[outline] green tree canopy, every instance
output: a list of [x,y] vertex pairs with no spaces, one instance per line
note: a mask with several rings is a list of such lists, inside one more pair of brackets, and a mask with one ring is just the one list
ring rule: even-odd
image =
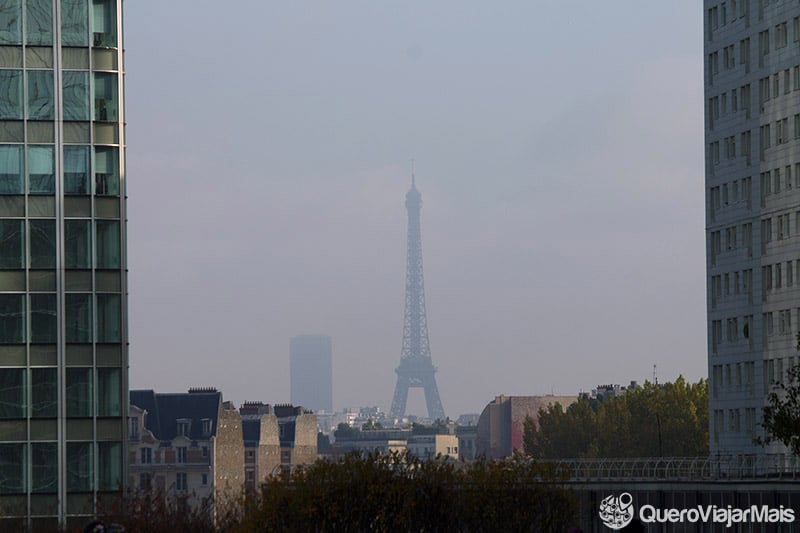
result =
[[541,459],[565,458],[695,456],[708,454],[708,388],[705,379],[690,385],[681,375],[672,383],[658,385],[647,382],[641,387],[614,398],[601,402],[584,397],[564,410],[559,403],[539,411],[538,426],[530,417],[525,424],[524,445],[527,454]]

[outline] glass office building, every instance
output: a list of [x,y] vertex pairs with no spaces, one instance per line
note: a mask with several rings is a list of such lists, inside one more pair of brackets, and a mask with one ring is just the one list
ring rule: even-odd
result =
[[122,0],[0,0],[0,531],[14,526],[9,520],[22,521],[35,528],[86,524],[86,518],[119,493],[125,478],[124,456],[127,412],[127,324],[122,21]]

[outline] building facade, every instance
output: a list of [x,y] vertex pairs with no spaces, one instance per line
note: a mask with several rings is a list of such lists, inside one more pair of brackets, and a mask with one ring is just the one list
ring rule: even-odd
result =
[[765,399],[775,383],[786,379],[786,371],[799,361],[795,338],[800,328],[800,6],[795,2],[756,0],[704,0],[706,199],[708,360],[710,411],[710,447],[712,455],[772,456],[780,462],[786,449],[780,446],[759,447],[753,439],[764,434],[760,426]]
[[242,422],[245,456],[245,487],[248,492],[257,492],[261,484],[268,476],[272,475],[281,464],[281,446],[279,425],[272,406],[258,401],[254,402],[245,402],[240,408]]
[[508,396],[500,395],[486,406],[480,416],[475,437],[475,446],[474,457],[483,457],[487,459],[499,459],[510,457],[516,452],[524,453],[524,423],[530,416],[538,428],[538,415],[539,409],[546,409],[549,405],[558,403],[565,409],[577,400],[577,396]]
[[50,529],[83,524],[100,503],[119,495],[124,481],[128,382],[124,99],[123,95],[122,0],[8,0],[0,10],[0,530],[6,529],[4,519],[25,521],[29,527]]
[[328,413],[333,412],[332,375],[332,344],[330,336],[318,335],[301,335],[291,338],[290,343],[290,395],[292,404],[299,405],[316,412],[321,411]]
[[221,393],[212,388],[195,388],[186,393],[156,393],[151,390],[135,390],[130,392],[130,445],[127,459],[129,465],[128,488],[133,491],[154,493],[162,496],[182,499],[195,508],[214,512],[218,506],[233,505],[241,493],[245,478],[245,452],[242,419],[238,411],[228,402],[224,402]]

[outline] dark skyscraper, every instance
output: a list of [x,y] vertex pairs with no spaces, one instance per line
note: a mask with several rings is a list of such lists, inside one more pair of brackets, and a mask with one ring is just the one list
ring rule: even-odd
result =
[[301,335],[292,338],[290,342],[290,388],[291,404],[316,411],[333,412],[332,389],[332,345],[330,336],[318,335]]
[[402,348],[400,365],[396,370],[398,377],[390,414],[391,418],[402,418],[405,413],[409,387],[424,388],[427,409],[429,418],[445,420],[445,416],[435,379],[436,368],[433,366],[430,352],[425,301],[420,219],[422,202],[420,193],[416,188],[413,173],[411,189],[407,192],[405,204],[408,212],[407,269],[405,307]]

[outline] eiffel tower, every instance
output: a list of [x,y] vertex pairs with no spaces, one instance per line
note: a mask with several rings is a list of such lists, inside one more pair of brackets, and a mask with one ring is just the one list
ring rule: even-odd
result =
[[429,418],[444,420],[445,416],[435,379],[436,368],[433,366],[430,352],[425,302],[420,217],[422,201],[420,192],[416,189],[414,173],[412,167],[412,185],[406,196],[405,204],[408,212],[408,230],[405,308],[401,360],[396,372],[398,377],[389,417],[396,419],[401,418],[405,415],[409,387],[423,388]]

